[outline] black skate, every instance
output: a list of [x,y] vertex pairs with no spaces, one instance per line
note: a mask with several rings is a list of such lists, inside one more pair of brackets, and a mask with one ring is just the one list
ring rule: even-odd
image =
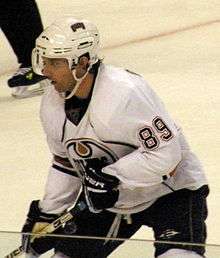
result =
[[17,71],[8,81],[8,86],[13,88],[14,87],[23,86],[27,86],[35,84],[47,78],[44,76],[38,75],[35,73],[33,71],[32,67],[20,67]]

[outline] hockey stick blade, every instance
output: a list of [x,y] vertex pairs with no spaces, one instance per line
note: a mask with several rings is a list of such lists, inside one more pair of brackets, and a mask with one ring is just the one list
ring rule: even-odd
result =
[[[62,215],[57,219],[48,225],[39,232],[38,233],[37,235],[33,237],[33,241],[36,238],[41,237],[47,234],[52,233],[57,229],[80,213],[84,210],[85,210],[87,206],[86,205],[82,200],[81,202],[77,203],[76,206],[71,209],[67,212]],[[24,252],[22,246],[20,246],[9,254],[4,257],[5,258],[12,258],[20,256]]]

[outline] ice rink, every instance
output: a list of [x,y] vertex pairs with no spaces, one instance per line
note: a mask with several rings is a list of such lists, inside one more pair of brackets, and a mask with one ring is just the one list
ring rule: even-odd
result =
[[[105,58],[105,62],[125,67],[143,75],[149,83],[160,96],[177,122],[181,124],[194,152],[198,155],[205,168],[209,182],[211,191],[208,199],[209,215],[207,222],[208,228],[208,236],[207,243],[214,244],[220,244],[219,236],[220,230],[220,116],[220,27],[220,0],[214,0],[146,0],[120,0],[95,0],[91,1],[81,0],[76,1],[62,0],[37,0],[45,27],[58,17],[64,14],[72,14],[77,17],[87,18],[95,22],[100,30],[103,50],[102,54]],[[0,231],[20,231],[31,199],[41,199],[44,190],[44,186],[51,158],[39,120],[40,97],[18,100],[11,97],[11,91],[7,86],[7,80],[18,66],[15,55],[1,31],[0,36],[0,130],[0,206]],[[135,237],[150,239],[154,239],[150,229],[143,228]]]

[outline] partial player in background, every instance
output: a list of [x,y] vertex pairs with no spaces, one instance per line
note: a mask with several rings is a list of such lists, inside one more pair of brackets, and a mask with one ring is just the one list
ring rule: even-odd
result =
[[[153,228],[155,240],[160,241],[199,243],[206,243],[206,227],[205,222],[207,215],[206,197],[209,191],[206,178],[200,162],[189,146],[180,127],[171,118],[159,97],[142,77],[125,69],[104,64],[98,55],[99,45],[99,32],[94,24],[85,20],[78,20],[71,17],[64,17],[52,24],[38,37],[33,54],[33,68],[37,74],[47,76],[49,86],[42,99],[40,115],[42,123],[53,159],[47,180],[44,197],[41,201],[32,201],[23,232],[38,232],[77,200],[79,191],[83,186],[83,193],[79,199],[85,201],[89,207],[71,223],[68,223],[60,233],[84,236],[129,238],[143,225]],[[48,250],[54,248],[54,258],[94,257],[99,258],[107,257],[122,242],[79,239],[51,239],[39,238],[31,244],[31,238],[23,237],[23,247],[30,257],[37,257]],[[155,243],[155,258],[196,258],[203,257],[205,250],[203,246]]]
[[36,2],[33,0],[21,0],[17,1],[13,0],[0,0],[0,27],[4,33],[13,49],[18,61],[20,65],[17,71],[8,81],[9,87],[13,87],[12,96],[19,98],[31,97],[37,95],[42,94],[42,88],[40,87],[33,90],[28,90],[28,86],[33,85],[45,78],[41,76],[34,73],[32,68],[31,61],[31,52],[35,45],[35,40],[43,30],[43,27],[39,11]]

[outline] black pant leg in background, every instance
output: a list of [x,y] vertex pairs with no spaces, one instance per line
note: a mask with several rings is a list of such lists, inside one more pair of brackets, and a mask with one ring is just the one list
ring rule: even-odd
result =
[[35,41],[36,39],[42,31],[43,27],[39,11],[36,2],[33,0],[0,0],[0,26],[5,35],[10,43],[17,57],[19,63],[24,67],[31,66],[31,52],[35,45]]

